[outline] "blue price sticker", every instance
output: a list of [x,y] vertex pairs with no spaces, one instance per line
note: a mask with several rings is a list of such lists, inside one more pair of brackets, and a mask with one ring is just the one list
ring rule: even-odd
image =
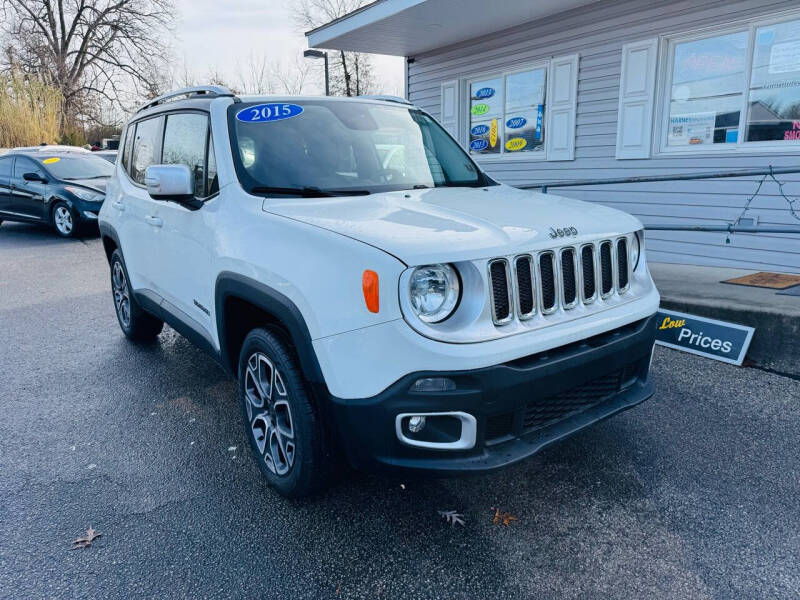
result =
[[292,118],[299,115],[304,111],[303,107],[295,104],[285,103],[268,103],[251,106],[240,110],[236,115],[237,120],[244,122],[259,123],[270,122]]

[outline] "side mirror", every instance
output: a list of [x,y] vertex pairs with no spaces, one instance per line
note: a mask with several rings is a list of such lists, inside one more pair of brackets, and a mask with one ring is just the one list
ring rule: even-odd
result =
[[23,174],[23,180],[30,182],[37,182],[46,183],[47,179],[38,173],[34,172],[28,172]]
[[154,165],[146,168],[145,175],[145,182],[149,195],[155,200],[168,200],[180,202],[185,202],[194,199],[194,184],[192,175],[188,165]]

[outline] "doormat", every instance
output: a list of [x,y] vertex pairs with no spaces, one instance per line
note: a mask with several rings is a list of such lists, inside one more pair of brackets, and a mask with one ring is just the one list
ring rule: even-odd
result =
[[723,283],[753,287],[758,287],[774,289],[785,289],[793,286],[800,285],[800,275],[796,275],[780,273],[762,272],[758,272],[748,275],[723,281]]

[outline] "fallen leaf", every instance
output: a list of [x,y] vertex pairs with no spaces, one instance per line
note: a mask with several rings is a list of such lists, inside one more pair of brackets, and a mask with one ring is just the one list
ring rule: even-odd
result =
[[501,512],[499,508],[491,507],[494,511],[493,524],[502,524],[507,527],[509,526],[511,522],[518,520],[518,518],[509,512]]
[[465,524],[465,519],[463,518],[463,514],[458,513],[456,510],[452,510],[448,511],[438,511],[439,515],[447,522],[453,526],[457,523],[463,527]]
[[76,539],[72,542],[72,549],[85,548],[91,546],[94,540],[102,535],[101,533],[95,530],[90,526],[87,530],[85,535]]

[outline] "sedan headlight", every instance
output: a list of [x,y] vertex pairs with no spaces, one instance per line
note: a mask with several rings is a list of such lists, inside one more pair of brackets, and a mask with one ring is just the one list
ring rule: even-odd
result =
[[438,323],[448,318],[454,311],[458,303],[460,292],[459,278],[455,268],[448,264],[438,264],[417,267],[410,277],[409,288],[411,306],[421,321],[428,323]]
[[640,235],[642,235],[642,232],[635,232],[632,238],[631,257],[632,266],[632,270],[635,271],[638,266],[640,255]]
[[73,186],[65,186],[65,189],[82,200],[93,202],[102,202],[105,198],[104,194],[84,188]]

